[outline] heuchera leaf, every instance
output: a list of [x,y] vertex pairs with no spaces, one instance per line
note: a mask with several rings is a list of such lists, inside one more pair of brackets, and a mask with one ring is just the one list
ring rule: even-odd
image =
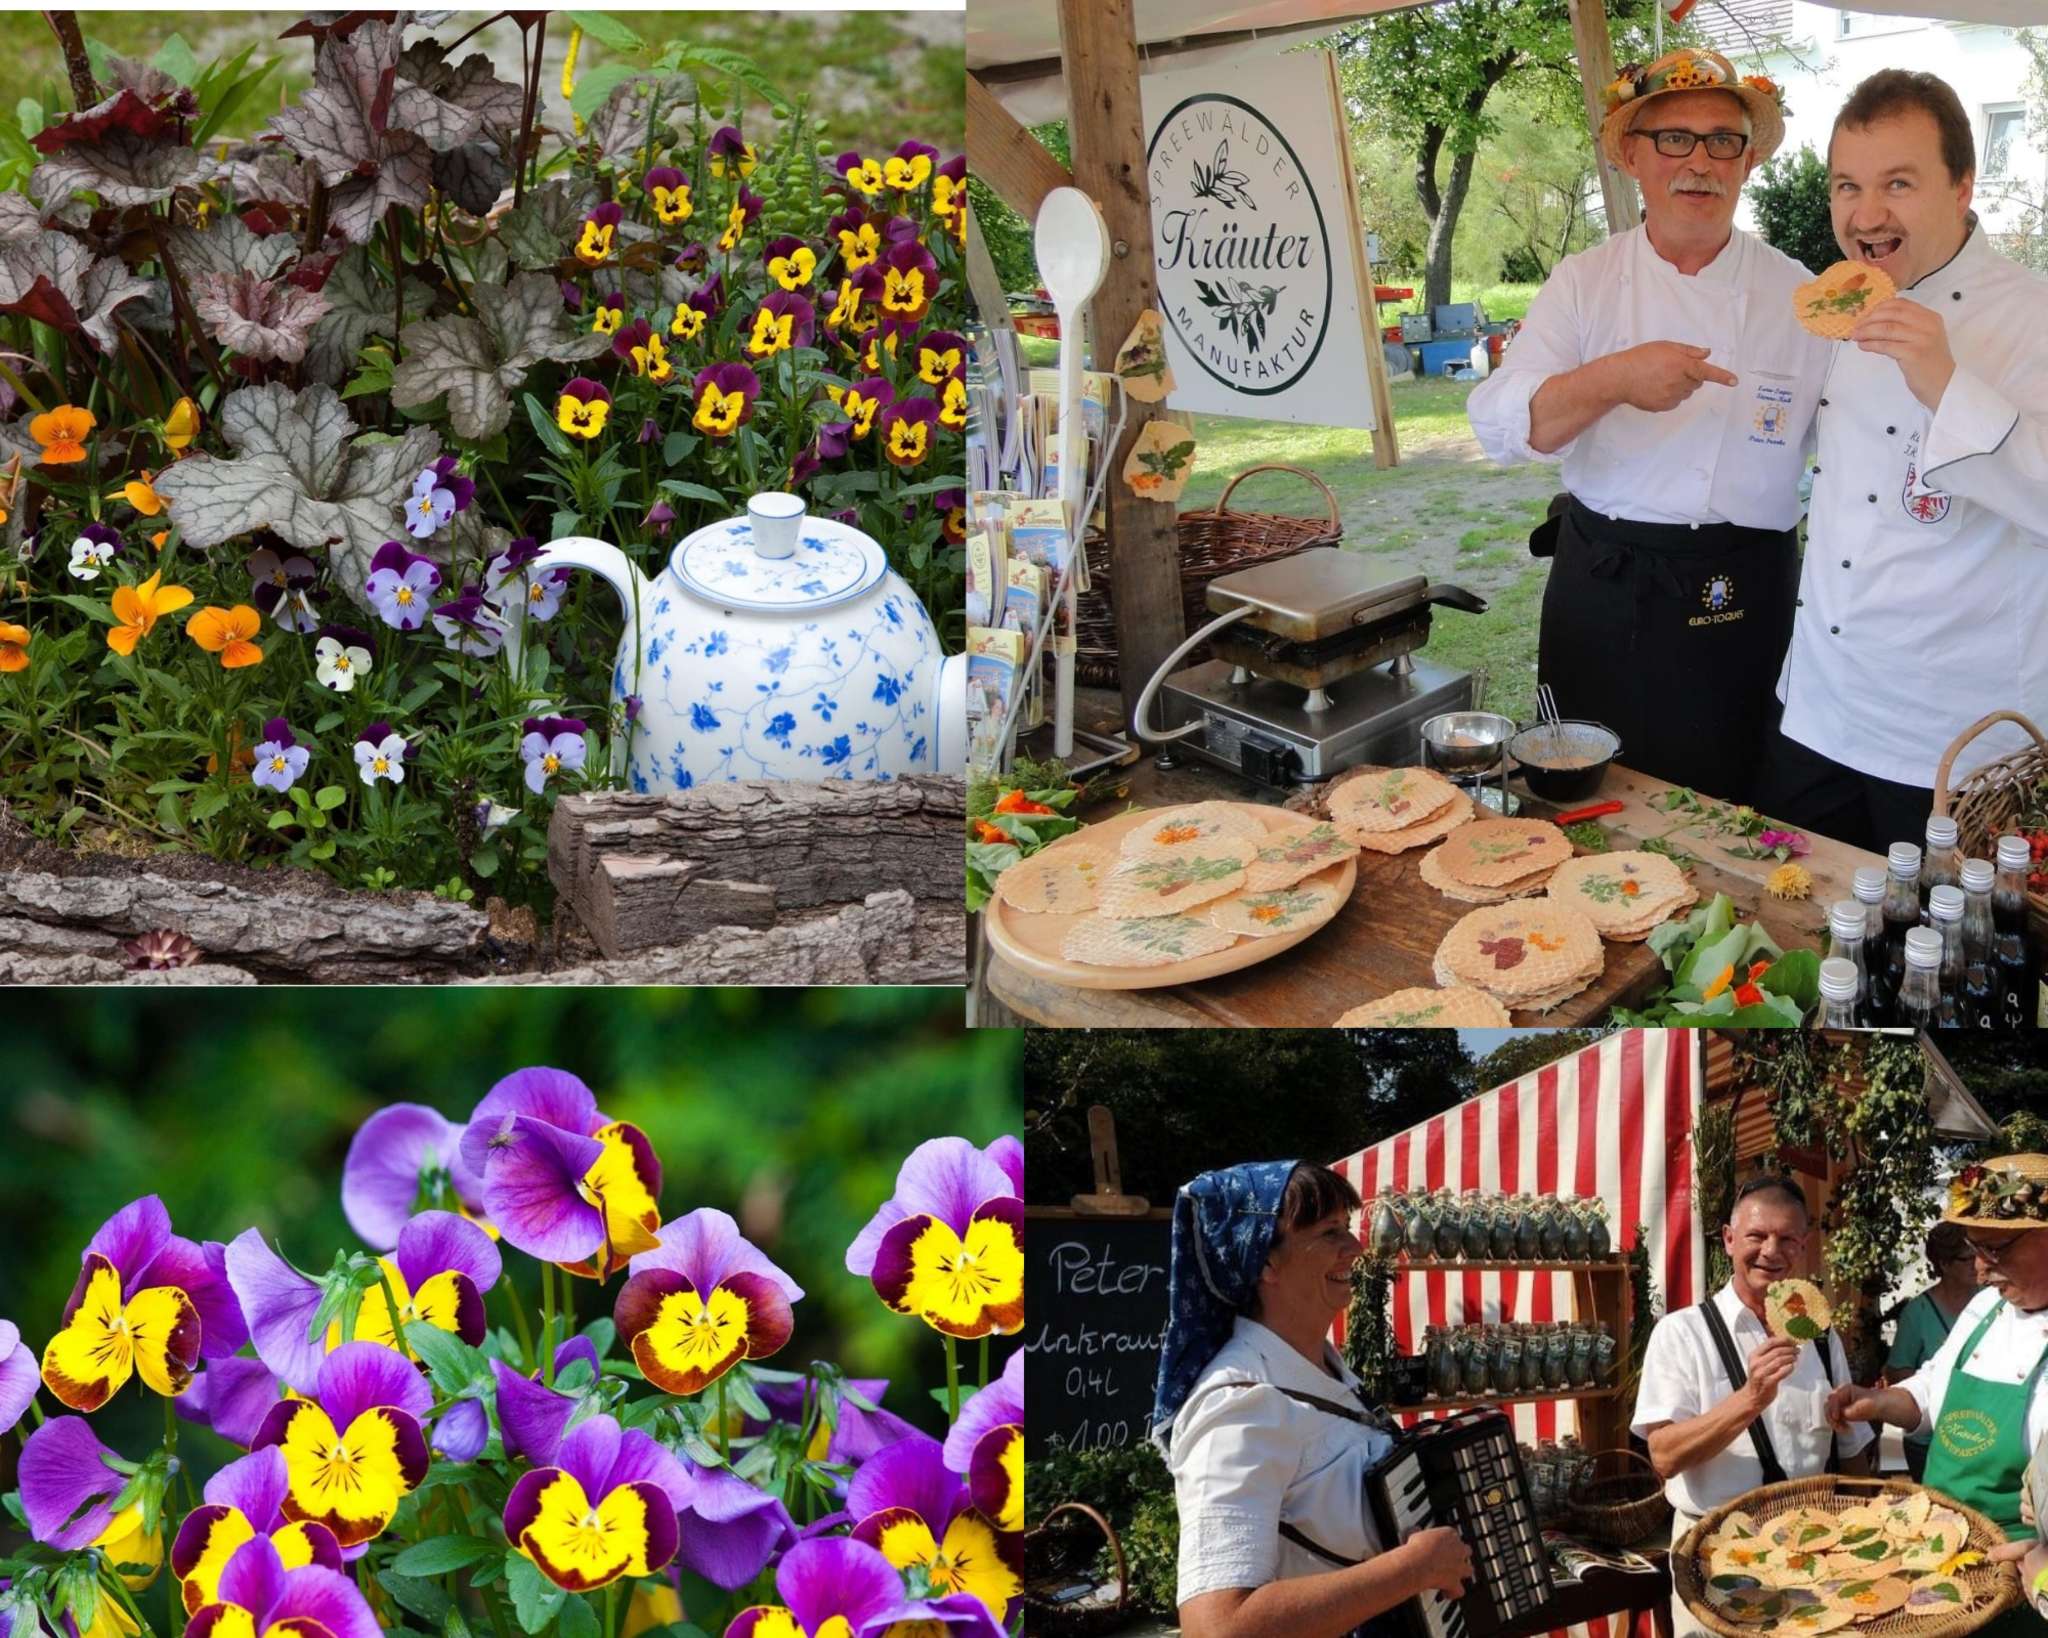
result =
[[168,243],[181,275],[189,281],[208,273],[231,275],[248,271],[264,281],[278,276],[297,253],[297,242],[291,234],[256,235],[237,215],[225,214],[207,230],[182,225],[169,230]]
[[590,184],[559,177],[527,195],[522,205],[500,217],[497,237],[516,265],[527,270],[553,266],[568,255],[576,237],[576,225],[597,201],[597,191]]
[[117,258],[94,259],[90,250],[64,233],[47,232],[33,239],[0,243],[0,312],[19,313],[69,333],[84,332],[103,352],[119,344],[114,322],[119,307],[152,294],[153,283],[134,274]]
[[[320,290],[330,306],[313,328],[304,365],[306,379],[336,386],[354,367],[363,346],[372,335],[393,335],[395,299],[372,264],[367,249],[356,248],[342,255]],[[433,292],[418,278],[407,277],[405,298],[406,318],[416,318],[427,312]]]
[[145,140],[175,133],[178,121],[195,117],[199,107],[192,93],[164,71],[148,63],[117,57],[109,61],[109,74],[116,88],[113,94],[88,109],[63,118],[32,138],[35,148],[48,155],[75,144],[95,143],[118,131]]
[[311,330],[330,305],[326,297],[282,281],[269,282],[248,271],[232,274],[206,273],[189,280],[195,309],[219,342],[244,356],[269,361],[298,362],[304,355]]
[[78,191],[95,192],[105,204],[120,206],[146,205],[169,198],[178,187],[196,185],[212,175],[216,164],[208,154],[123,130],[115,130],[99,141],[69,145],[35,168],[28,183],[30,193],[49,205]]
[[281,384],[272,383],[231,393],[221,406],[220,429],[237,457],[187,456],[164,471],[156,485],[184,539],[197,547],[214,546],[266,527],[302,551],[326,551],[337,583],[366,608],[363,588],[375,550],[397,530],[399,508],[411,479],[441,453],[439,435],[429,427],[415,427],[386,443],[351,445],[358,428],[331,387],[315,385],[294,394]]
[[609,337],[577,329],[564,310],[557,282],[542,273],[522,273],[502,290],[476,290],[471,298],[478,317],[451,316],[408,325],[400,336],[400,360],[393,377],[391,402],[400,407],[417,407],[445,394],[451,426],[459,437],[472,440],[490,437],[508,425],[511,407],[510,389],[518,385],[531,366],[544,360],[566,363],[591,358],[610,349]]

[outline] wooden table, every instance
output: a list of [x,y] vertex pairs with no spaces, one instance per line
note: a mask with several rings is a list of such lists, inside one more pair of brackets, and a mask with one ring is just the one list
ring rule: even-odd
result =
[[[1434,986],[1433,955],[1445,932],[1472,907],[1446,898],[1419,880],[1419,849],[1400,855],[1360,854],[1357,889],[1332,923],[1295,948],[1269,961],[1201,984],[1139,991],[1082,991],[1027,974],[990,952],[985,982],[994,1001],[1029,1023],[1055,1027],[1325,1027],[1353,1006],[1408,986]],[[1727,852],[1727,840],[1649,805],[1670,787],[1616,763],[1589,803],[1621,799],[1624,809],[1601,820],[1616,851],[1663,834],[1701,861],[1690,876],[1703,904],[1719,891],[1730,895],[1740,920],[1758,920],[1781,948],[1825,948],[1827,907],[1849,896],[1854,869],[1884,862],[1880,857],[1816,836],[1801,863],[1814,879],[1807,901],[1782,902],[1767,897],[1762,884],[1779,861],[1743,859]],[[1609,943],[1605,972],[1590,988],[1547,1013],[1513,1013],[1516,1026],[1559,1027],[1600,1021],[1612,1005],[1639,1005],[1665,981],[1663,966],[1646,943]],[[1214,798],[1278,803],[1284,795],[1192,758],[1165,771],[1146,758],[1129,768],[1126,792],[1082,817],[1108,817],[1129,802],[1149,807]],[[1560,810],[1528,797],[1523,812],[1545,818]]]

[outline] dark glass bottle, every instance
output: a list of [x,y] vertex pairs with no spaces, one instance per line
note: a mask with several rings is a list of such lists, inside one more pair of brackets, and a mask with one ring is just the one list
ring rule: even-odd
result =
[[1887,879],[1882,910],[1885,927],[1884,986],[1887,1002],[1887,1022],[1904,1024],[1900,994],[1907,968],[1905,934],[1920,925],[1920,902],[1918,884],[1921,861],[1921,848],[1910,842],[1894,842],[1889,849]]
[[1993,954],[2000,999],[2000,1028],[2028,1030],[2037,1026],[2038,991],[2027,921],[2026,887],[2031,853],[2024,837],[2009,834],[1998,839],[1997,871],[1993,891]]
[[1860,1007],[1861,1021],[1865,1027],[1876,1027],[1889,1023],[1891,1010],[1896,998],[1896,986],[1888,981],[1887,966],[1889,942],[1882,908],[1887,880],[1887,871],[1872,865],[1856,869],[1853,879],[1853,895],[1864,910],[1866,927],[1863,953],[1866,981],[1864,996]]
[[1994,865],[1986,859],[1967,859],[1960,868],[1965,900],[1963,927],[1964,962],[1963,1001],[1967,1027],[1982,1029],[2000,1028],[1999,993],[1992,953],[1994,926],[1992,899],[1995,877]]
[[1942,954],[1938,977],[1939,992],[1936,1021],[1938,1027],[1948,1028],[1965,1027],[1968,1023],[1963,996],[1965,959],[1963,933],[1965,898],[1962,887],[1941,882],[1930,889],[1928,899],[1931,930],[1938,933],[1942,941]]
[[1960,861],[1958,849],[1958,825],[1953,818],[1931,815],[1926,824],[1926,848],[1922,862],[1918,887],[1923,925],[1931,925],[1930,897],[1933,887],[1943,885],[1960,886]]
[[1925,1029],[1936,1027],[1939,1010],[1939,973],[1942,956],[1942,939],[1933,929],[1915,926],[1907,930],[1903,942],[1905,960],[1895,1022],[1902,1027]]

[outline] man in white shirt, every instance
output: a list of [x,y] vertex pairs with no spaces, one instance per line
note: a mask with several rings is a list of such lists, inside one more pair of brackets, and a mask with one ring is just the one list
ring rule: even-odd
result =
[[2016,1154],[1966,1168],[1952,1181],[1944,1221],[1960,1223],[1987,1270],[1987,1287],[1963,1311],[1934,1359],[1904,1382],[1891,1388],[1838,1387],[1828,1398],[1828,1417],[1837,1429],[1875,1421],[1932,1433],[1925,1482],[1984,1513],[2003,1528],[2011,1540],[1992,1557],[2026,1561],[2027,1592],[2040,1597],[2048,1555],[2035,1551],[2036,1529],[2021,1507],[2032,1454],[2048,1432],[2048,1232],[2048,1156]]
[[[1837,116],[1829,157],[1833,228],[1846,257],[1886,270],[1900,293],[1865,313],[1846,343],[1834,344],[1817,424],[1818,452],[1797,623],[1778,688],[1784,716],[1763,768],[1759,807],[1782,819],[1873,850],[1922,835],[1938,762],[1953,738],[1990,711],[2009,708],[2039,721],[2048,709],[2048,323],[2048,281],[1995,253],[1970,210],[1975,165],[1970,120],[1952,89],[1931,74],[1886,70],[1862,82]],[[1959,757],[1950,778],[2029,743],[2010,723],[1980,736]]]
[[[1856,1429],[1832,1439],[1823,1407],[1831,1384],[1850,1381],[1841,1341],[1831,1330],[1823,1340],[1828,1352],[1770,1334],[1764,1318],[1765,1294],[1773,1281],[1796,1276],[1803,1269],[1809,1218],[1800,1190],[1785,1180],[1765,1176],[1743,1187],[1721,1238],[1734,1269],[1730,1281],[1704,1305],[1668,1313],[1654,1327],[1647,1345],[1631,1432],[1643,1437],[1677,1515],[1672,1528],[1674,1542],[1707,1512],[1766,1482],[1832,1471],[1867,1472],[1870,1429]],[[1704,1631],[1681,1600],[1673,1597],[1674,1638]],[[1743,1380],[1739,1386],[1727,1368],[1707,1309],[1721,1322]]]
[[1543,604],[1538,670],[1565,716],[1598,719],[1619,733],[1631,766],[1724,799],[1749,801],[1772,712],[1771,687],[1791,631],[1798,572],[1796,536],[1803,473],[1828,349],[1797,325],[1792,293],[1809,271],[1732,223],[1745,178],[1783,140],[1783,112],[1768,80],[1739,78],[1723,56],[1685,49],[1610,84],[1602,148],[1642,184],[1645,224],[1561,261],[1535,299],[1499,370],[1470,394],[1467,413],[1480,444],[1495,462],[1559,461],[1568,503],[1530,537],[1534,555],[1554,556]]

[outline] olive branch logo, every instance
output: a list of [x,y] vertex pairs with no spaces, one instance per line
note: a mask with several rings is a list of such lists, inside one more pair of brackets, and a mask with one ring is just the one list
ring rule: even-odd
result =
[[1212,200],[1233,211],[1240,203],[1255,213],[1258,208],[1248,189],[1248,175],[1230,168],[1228,139],[1220,139],[1212,164],[1206,167],[1199,161],[1193,162],[1194,182],[1192,191],[1196,198]]

